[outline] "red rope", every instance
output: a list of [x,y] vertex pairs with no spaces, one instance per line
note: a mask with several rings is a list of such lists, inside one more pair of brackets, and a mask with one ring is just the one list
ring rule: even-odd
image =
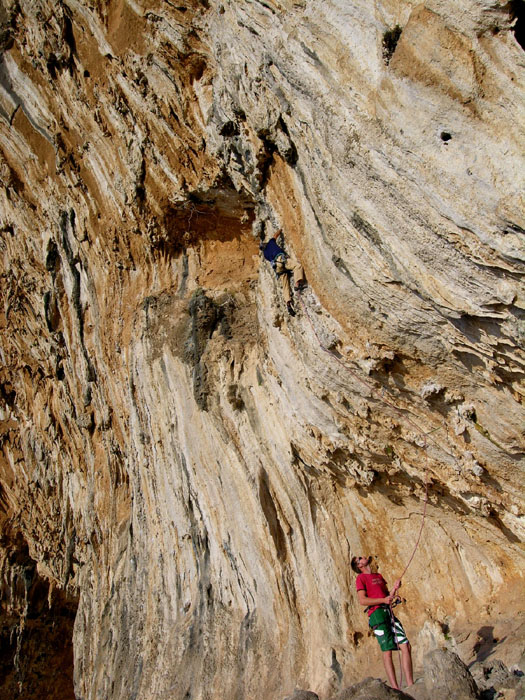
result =
[[[413,559],[420,542],[425,520],[428,500],[428,450],[427,439],[430,434],[422,431],[420,427],[409,418],[404,415],[402,410],[384,397],[384,389],[382,388],[382,395],[378,397],[375,386],[361,377],[350,367],[329,349],[323,343],[313,324],[302,295],[297,294],[306,317],[309,323],[321,349],[337,361],[348,372],[371,392],[372,396],[386,405],[394,409],[397,413],[405,418],[406,422],[410,424],[418,433],[424,437],[424,447],[426,458],[426,462],[424,472],[425,493],[421,524],[413,550],[402,574],[399,578],[402,579]],[[443,449],[442,445],[431,437],[430,439],[441,449]],[[449,455],[454,459],[454,455]]]
[[424,447],[426,456],[426,463],[424,471],[425,494],[424,496],[422,516],[421,523],[417,538],[411,555],[407,563],[403,572],[399,578],[402,579],[409,567],[414,557],[420,542],[425,521],[428,499],[428,462],[427,441],[426,443],[427,434],[424,435],[425,441]]
[[[426,464],[424,472],[425,478],[425,495],[421,523],[417,538],[411,555],[399,579],[401,580],[409,567],[414,557],[420,541],[424,525],[428,499],[428,481],[427,477],[428,461],[426,434],[424,435],[425,443],[424,445],[426,457]],[[391,620],[391,624],[394,634],[394,638],[398,651],[400,651],[400,646],[398,638],[392,604],[390,604],[389,609]],[[400,658],[400,680],[399,687],[401,688],[403,684],[403,669],[402,658]]]

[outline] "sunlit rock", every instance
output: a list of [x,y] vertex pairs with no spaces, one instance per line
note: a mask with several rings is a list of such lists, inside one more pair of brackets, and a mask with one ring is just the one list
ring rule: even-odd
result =
[[[3,0],[0,4],[0,273],[1,587],[9,686],[43,698],[20,651],[33,611],[40,621],[61,615],[74,649],[74,693],[85,700],[259,698],[275,700],[307,687],[324,700],[374,671],[379,655],[355,596],[351,554],[371,553],[389,582],[405,571],[402,615],[418,662],[441,637],[467,661],[476,660],[477,631],[497,628],[498,657],[509,666],[518,663],[522,579],[525,336],[524,249],[525,64],[522,4],[495,0],[295,1]],[[288,315],[275,274],[259,253],[259,240],[278,230],[305,269],[308,285]],[[426,493],[429,499],[421,542],[414,554]],[[70,675],[63,675],[63,698],[74,696]],[[46,650],[54,642],[34,625]]]

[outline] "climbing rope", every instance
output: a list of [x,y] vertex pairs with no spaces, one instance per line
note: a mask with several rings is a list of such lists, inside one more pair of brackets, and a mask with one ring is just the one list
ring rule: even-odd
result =
[[424,525],[426,515],[428,499],[428,455],[427,436],[425,433],[424,437],[425,441],[424,446],[426,461],[424,472],[424,484],[425,488],[421,523],[414,547],[410,557],[400,577],[398,578],[402,579],[409,567],[414,557],[420,542]]
[[[414,557],[420,542],[425,520],[428,500],[428,480],[427,476],[428,468],[427,437],[425,433],[424,437],[425,441],[424,446],[426,458],[426,463],[424,471],[425,487],[425,493],[422,516],[420,528],[410,557],[399,579],[402,580]],[[400,647],[397,631],[396,623],[396,619],[393,612],[394,601],[389,605],[389,609],[391,620],[391,624],[397,649],[402,654]],[[402,655],[399,660],[400,666],[400,680],[399,687],[401,688],[403,684],[403,670]]]
[[[369,390],[373,398],[375,398],[391,408],[404,418],[424,439],[425,462],[424,477],[424,498],[421,525],[411,554],[402,574],[399,578],[402,579],[414,558],[415,554],[420,542],[424,525],[426,515],[428,499],[428,445],[427,440],[435,430],[425,433],[420,427],[404,414],[405,413],[393,403],[386,398],[384,388],[381,388],[381,394],[379,395],[374,385],[361,377],[332,351],[324,345],[313,323],[301,293],[297,293],[301,306],[321,349],[328,354],[340,364],[344,369]],[[430,439],[441,449],[443,449],[442,445],[431,437]],[[451,457],[455,459],[453,455],[447,453]]]
[[[391,401],[386,398],[383,386],[378,394],[376,386],[364,379],[323,343],[313,323],[300,290],[297,290],[301,306],[320,348],[334,359],[350,374],[370,391],[372,398],[375,398],[391,408],[416,430],[419,435],[423,436],[424,442],[423,447],[425,455],[424,482],[424,494],[422,515],[420,527],[410,556],[399,579],[403,578],[414,558],[421,540],[427,510],[429,485],[428,474],[429,467],[428,450],[428,438],[456,462],[455,457],[447,452],[439,442],[430,436],[436,429],[426,433],[400,409]],[[397,649],[401,652],[396,625],[396,619],[393,612],[394,600],[388,607],[390,615],[392,628]],[[400,688],[403,684],[403,667],[402,658],[400,658]]]

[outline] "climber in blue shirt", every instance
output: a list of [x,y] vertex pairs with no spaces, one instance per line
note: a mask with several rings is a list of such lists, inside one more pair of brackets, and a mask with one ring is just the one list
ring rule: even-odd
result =
[[264,258],[270,262],[276,274],[281,279],[281,286],[285,303],[286,303],[288,312],[293,316],[295,312],[293,307],[289,274],[293,272],[294,286],[295,291],[300,291],[306,284],[304,277],[304,271],[301,265],[292,255],[288,254],[278,245],[277,240],[281,232],[280,228],[269,241],[260,243],[260,248],[263,253]]

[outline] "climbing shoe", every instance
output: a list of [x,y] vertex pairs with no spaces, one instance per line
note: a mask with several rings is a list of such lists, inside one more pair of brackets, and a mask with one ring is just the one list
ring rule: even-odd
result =
[[299,280],[295,285],[294,289],[296,290],[294,291],[301,291],[306,287],[306,283],[305,280]]
[[291,316],[295,316],[296,315],[291,301],[289,302],[287,302],[287,308],[288,312]]

